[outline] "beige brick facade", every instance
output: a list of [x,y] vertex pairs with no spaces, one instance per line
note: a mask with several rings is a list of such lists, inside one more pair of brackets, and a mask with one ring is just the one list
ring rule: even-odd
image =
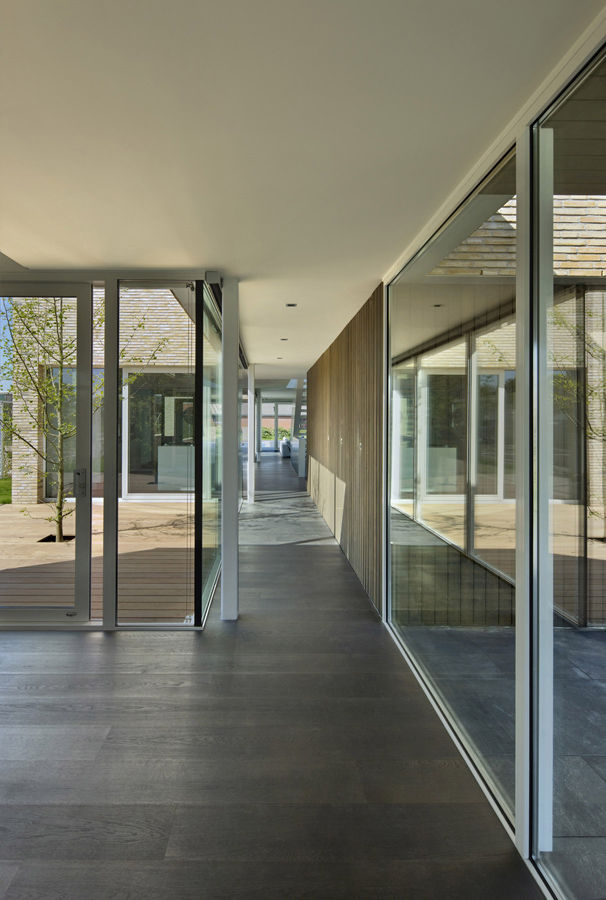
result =
[[[192,366],[194,358],[194,329],[192,321],[170,290],[123,288],[120,297],[120,366],[134,368],[173,367],[177,370]],[[46,492],[43,473],[43,462],[27,443],[16,438],[12,442],[12,500],[14,504],[28,505],[43,501]],[[42,436],[33,425],[28,410],[35,409],[36,393],[30,390],[21,397],[13,390],[13,419],[20,432],[34,446],[41,446]],[[95,288],[93,294],[93,367],[104,368],[103,290]],[[73,310],[66,315],[64,331],[67,338],[75,336],[76,318]],[[37,364],[44,367],[45,361],[40,359]]]
[[[572,277],[577,278],[606,276],[606,197],[556,196],[554,200],[554,273],[556,277]],[[443,259],[431,275],[482,276],[511,276],[515,273],[516,259],[516,201],[514,197]]]

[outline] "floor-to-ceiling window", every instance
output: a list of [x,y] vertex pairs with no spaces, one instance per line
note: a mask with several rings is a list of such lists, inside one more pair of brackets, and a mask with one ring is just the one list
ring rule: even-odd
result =
[[538,264],[537,318],[539,433],[538,517],[546,536],[538,547],[537,642],[540,653],[536,675],[541,727],[537,745],[535,854],[540,866],[564,894],[582,900],[592,900],[606,896],[606,586],[606,504],[604,499],[606,447],[606,159],[603,148],[606,134],[606,62],[598,62],[540,121],[535,130],[537,238],[546,249]]
[[[5,559],[0,568],[7,589],[0,601],[0,618],[5,621],[43,624],[51,621],[116,625],[202,625],[217,581],[221,558],[220,544],[222,392],[221,385],[221,301],[202,280],[166,284],[99,280],[56,284],[5,280],[0,315],[0,504],[5,522]],[[39,579],[48,584],[43,592],[34,589]]]
[[509,156],[389,287],[390,357],[390,568],[389,619],[470,749],[507,814],[513,819],[515,734],[514,683],[515,469],[515,289],[516,195],[514,158]]
[[519,849],[531,856],[556,896],[598,900],[606,895],[606,555],[606,159],[606,63],[603,56],[592,63],[524,135],[521,154],[524,185],[518,198],[513,157],[506,158],[389,285],[389,621],[517,832]]

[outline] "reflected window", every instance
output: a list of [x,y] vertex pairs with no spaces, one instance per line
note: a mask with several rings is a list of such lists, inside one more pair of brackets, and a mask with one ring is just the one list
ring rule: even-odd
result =
[[515,699],[514,669],[515,481],[515,391],[516,381],[515,274],[516,208],[514,159],[509,157],[472,197],[458,216],[454,216],[389,287],[391,379],[390,440],[390,563],[389,614],[391,622],[488,781],[513,819],[514,801]]

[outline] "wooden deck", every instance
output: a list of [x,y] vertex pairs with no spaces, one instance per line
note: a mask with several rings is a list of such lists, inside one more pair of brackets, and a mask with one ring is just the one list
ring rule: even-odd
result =
[[[118,539],[118,621],[125,623],[185,623],[194,611],[194,592],[193,588],[194,552],[193,516],[190,503],[154,502],[120,504]],[[54,530],[46,520],[49,511],[41,504],[25,510],[8,504],[0,507],[0,533],[3,537],[0,552],[0,607],[62,607],[74,604],[75,541],[62,544],[40,543],[40,539]],[[94,620],[102,617],[103,575],[103,505],[95,502],[93,509],[91,581],[91,615]],[[204,553],[206,566],[210,568],[215,552],[217,528],[217,504],[205,504]],[[75,517],[69,517],[67,532],[74,532]]]

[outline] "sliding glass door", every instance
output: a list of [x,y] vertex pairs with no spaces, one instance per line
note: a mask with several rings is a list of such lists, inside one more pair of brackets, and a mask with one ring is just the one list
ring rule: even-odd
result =
[[92,398],[91,341],[92,295],[91,284],[0,283],[0,623],[46,623],[65,624],[90,620],[91,522],[91,412]]
[[0,283],[0,623],[91,623],[97,626],[199,626],[203,624],[218,580],[221,562],[222,319],[220,290],[200,281],[140,282],[99,279],[86,284]]
[[218,304],[208,286],[192,282],[158,284],[121,282],[119,292],[119,334],[118,355],[119,415],[117,567],[117,625],[200,625],[212,596],[220,567],[221,435],[221,318]]

